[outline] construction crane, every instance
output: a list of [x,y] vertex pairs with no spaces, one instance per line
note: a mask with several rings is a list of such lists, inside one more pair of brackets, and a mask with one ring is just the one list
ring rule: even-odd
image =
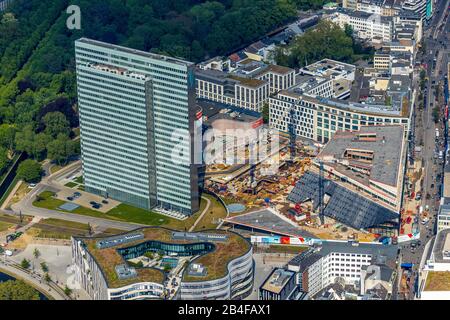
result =
[[319,216],[321,224],[324,225],[325,221],[324,220],[324,170],[323,161],[319,159],[319,201],[318,205],[319,211]]
[[[252,195],[255,195],[256,193],[256,185],[257,185],[255,180],[256,160],[256,159],[251,157],[251,159],[249,159],[250,166],[249,177],[250,179],[248,189]],[[255,146],[255,142],[251,142],[249,145],[250,150],[251,152],[254,151]]]
[[256,194],[256,190],[255,175],[256,164],[251,164],[250,173],[249,172],[250,177],[249,188],[251,190],[251,194],[254,195]]
[[290,148],[290,157],[289,161],[292,165],[294,162],[294,160],[296,156],[296,136],[294,122],[295,115],[295,111],[294,104],[292,104],[289,111],[289,122],[288,127],[290,142],[289,146]]

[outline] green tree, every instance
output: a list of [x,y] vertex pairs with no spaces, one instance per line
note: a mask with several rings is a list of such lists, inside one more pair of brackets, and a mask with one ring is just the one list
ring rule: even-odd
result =
[[49,269],[47,264],[44,262],[42,262],[40,263],[41,269],[44,273],[48,273]]
[[61,134],[69,135],[70,131],[70,126],[65,115],[63,113],[59,112],[49,112],[43,117],[43,121],[45,125],[45,132],[49,135],[55,138],[60,134],[63,133]]
[[167,272],[168,272],[172,269],[170,265],[169,264],[165,264],[163,268],[164,271]]
[[12,125],[7,124],[3,124],[1,125],[0,126],[0,146],[1,146],[9,150],[14,150],[14,143],[16,131],[16,128]]
[[438,123],[439,122],[440,114],[440,110],[439,106],[435,106],[433,109],[432,113],[433,115],[433,119],[435,123]]
[[21,262],[21,264],[20,264],[22,268],[27,269],[30,267],[30,263],[29,260],[28,260],[24,258]]
[[35,259],[38,259],[39,258],[41,254],[38,248],[35,248],[33,251],[33,255]]
[[74,141],[70,139],[66,136],[60,133],[56,139],[49,142],[47,146],[47,155],[49,159],[53,160],[59,164],[66,164],[69,158],[74,155],[79,153],[79,140]]
[[71,289],[66,285],[64,288],[64,293],[68,296],[70,297],[71,296],[73,292],[72,289]]
[[20,280],[11,280],[0,283],[0,300],[40,300],[39,292],[29,285],[24,282]]
[[328,21],[321,21],[316,28],[308,30],[302,35],[295,38],[287,48],[279,47],[275,54],[275,58],[278,64],[293,67],[302,67],[312,62],[326,58],[350,62],[353,58],[354,52],[353,48],[354,44],[352,37],[348,35],[349,31],[342,30],[338,25]]
[[52,280],[49,274],[47,273],[45,273],[44,277],[44,281],[48,283],[51,281],[52,281]]
[[17,170],[17,176],[21,179],[25,180],[27,182],[37,182],[41,177],[42,172],[42,168],[40,164],[35,160],[27,159],[20,163]]
[[0,147],[0,172],[2,172],[7,168],[9,163],[10,163],[10,159],[8,157],[8,152],[4,147]]

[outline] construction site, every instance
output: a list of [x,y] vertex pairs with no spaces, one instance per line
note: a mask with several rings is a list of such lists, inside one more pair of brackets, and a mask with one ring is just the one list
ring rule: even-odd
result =
[[[383,236],[378,233],[368,231],[361,228],[355,228],[324,213],[326,208],[330,202],[330,198],[327,192],[328,185],[327,180],[337,180],[326,172],[316,159],[324,146],[311,141],[299,140],[293,135],[279,134],[279,148],[268,153],[267,158],[255,164],[243,164],[237,165],[222,163],[215,163],[207,166],[206,171],[205,187],[219,196],[229,208],[230,213],[224,227],[237,226],[230,222],[232,218],[269,208],[275,212],[283,219],[288,219],[290,224],[309,235],[322,239],[346,240],[351,239],[362,241],[378,241]],[[318,181],[308,181],[314,190],[319,192],[317,197],[311,197],[306,201],[295,201],[294,189],[308,189],[302,187],[303,180],[312,173],[317,174]],[[277,165],[277,173],[267,175],[267,167]],[[251,228],[251,234],[257,234],[258,227]],[[231,210],[236,204],[240,205],[240,210]],[[252,152],[247,149],[244,150],[246,156]],[[369,205],[368,210],[377,213]],[[265,222],[256,220],[257,225]],[[358,202],[351,198],[347,200]],[[269,231],[273,234],[277,232]]]

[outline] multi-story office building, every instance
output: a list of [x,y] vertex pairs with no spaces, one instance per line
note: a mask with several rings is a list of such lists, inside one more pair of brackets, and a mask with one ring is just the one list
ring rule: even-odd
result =
[[201,121],[195,106],[195,88],[194,65],[185,61],[83,38],[75,42],[79,112],[80,116],[82,167],[86,191],[112,198],[146,209],[158,207],[162,210],[174,211],[189,215],[197,211],[199,206],[198,164],[202,161],[197,156],[201,151],[201,138],[199,150],[195,145],[196,128],[202,128],[195,121]]
[[296,283],[296,275],[294,271],[285,270],[281,268],[276,268],[272,272],[259,288],[259,300],[289,300],[296,296],[300,291]]
[[266,101],[269,96],[269,83],[263,80],[246,78],[241,76],[232,75],[216,70],[199,70],[196,72],[197,90],[197,97],[206,99],[250,110],[261,112],[265,101]]
[[263,107],[270,95],[281,90],[285,90],[291,87],[295,84],[295,70],[286,67],[275,65],[269,65],[262,62],[248,59],[239,62],[236,68],[231,72],[224,72],[223,70],[216,68],[211,64],[204,64],[200,65],[196,72],[196,79],[197,83],[196,88],[197,97],[231,105],[233,106],[261,112]]
[[423,267],[423,269],[419,271],[417,297],[421,300],[449,300],[450,296],[450,229],[448,228],[442,230],[438,230],[431,248],[431,255],[427,256],[428,259]]
[[[407,72],[411,66],[406,54],[397,52],[384,55],[376,55],[376,68],[382,68],[386,75],[379,74],[372,69],[376,74],[373,79],[362,73],[355,77],[355,66],[327,59],[323,60],[302,68],[296,78],[296,85],[288,90],[283,90],[269,97],[269,124],[272,128],[288,133],[288,127],[291,122],[297,136],[314,140],[325,144],[337,130],[352,131],[359,131],[362,125],[378,125],[403,124],[407,133],[409,129],[409,119],[412,111],[409,105],[411,100],[410,83],[409,73],[401,74],[403,71]],[[392,70],[396,73],[391,76],[388,72]]]
[[[252,292],[254,277],[254,266],[252,246],[248,241],[237,233],[221,230],[209,230],[198,233],[180,232],[158,227],[149,227],[110,237],[72,237],[72,260],[76,268],[76,280],[93,300],[132,300],[165,299],[200,300],[209,299],[243,299]],[[169,274],[169,280],[165,272],[167,263],[169,260],[176,273]],[[145,263],[142,267],[135,266],[130,261]],[[151,261],[148,257],[147,252],[156,257]]]
[[[324,143],[328,142],[337,130],[350,131],[356,131],[360,130],[361,126],[372,125],[404,124],[405,132],[409,132],[409,120],[408,116],[403,116],[401,112],[390,109],[388,106],[369,106],[365,104],[358,103],[329,98],[318,98],[287,91],[282,91],[277,96],[269,98],[270,126],[283,132],[288,132],[288,125],[292,120],[297,136]],[[290,111],[292,107],[294,110],[294,119],[290,119]]]
[[354,31],[356,36],[361,39],[374,43],[382,43],[391,41],[393,37],[393,29],[394,25],[393,21],[393,17],[385,16],[378,14],[372,14],[367,12],[346,10],[339,10],[329,15],[328,14],[327,19],[337,24],[342,28],[343,28],[347,25],[351,26]]
[[432,17],[433,9],[433,0],[405,0],[402,5],[403,9],[417,14],[422,20],[429,19]]
[[342,7],[351,10],[357,10],[357,6],[358,2],[357,0],[343,0],[342,3]]
[[5,11],[9,5],[14,1],[12,0],[0,0],[0,12]]
[[437,219],[437,230],[438,232],[445,229],[450,229],[450,204],[444,204],[440,206]]
[[391,56],[389,53],[381,52],[376,52],[374,55],[374,62],[373,67],[378,71],[386,71],[390,70],[391,66]]
[[339,278],[343,280],[345,284],[360,287],[361,281],[365,276],[367,268],[372,265],[378,265],[383,267],[384,271],[380,275],[388,282],[392,282],[394,272],[396,267],[397,246],[384,246],[380,244],[375,244],[352,242],[348,242],[324,242],[318,247],[307,251],[292,259],[288,264],[288,270],[292,271],[297,273],[297,282],[301,286],[301,290],[308,293],[308,296],[312,298],[323,289],[333,283]]
[[396,16],[401,10],[401,0],[359,0],[357,3],[357,11],[361,11],[373,14],[378,14],[384,16]]

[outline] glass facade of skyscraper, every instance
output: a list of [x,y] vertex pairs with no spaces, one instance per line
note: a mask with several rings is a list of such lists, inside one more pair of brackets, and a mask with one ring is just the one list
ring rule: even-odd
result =
[[86,191],[109,197],[147,209],[157,207],[191,214],[199,209],[198,169],[193,160],[194,153],[193,140],[196,116],[195,97],[194,64],[185,61],[82,38],[76,41],[75,47],[77,70],[78,101],[79,105],[83,172]]

